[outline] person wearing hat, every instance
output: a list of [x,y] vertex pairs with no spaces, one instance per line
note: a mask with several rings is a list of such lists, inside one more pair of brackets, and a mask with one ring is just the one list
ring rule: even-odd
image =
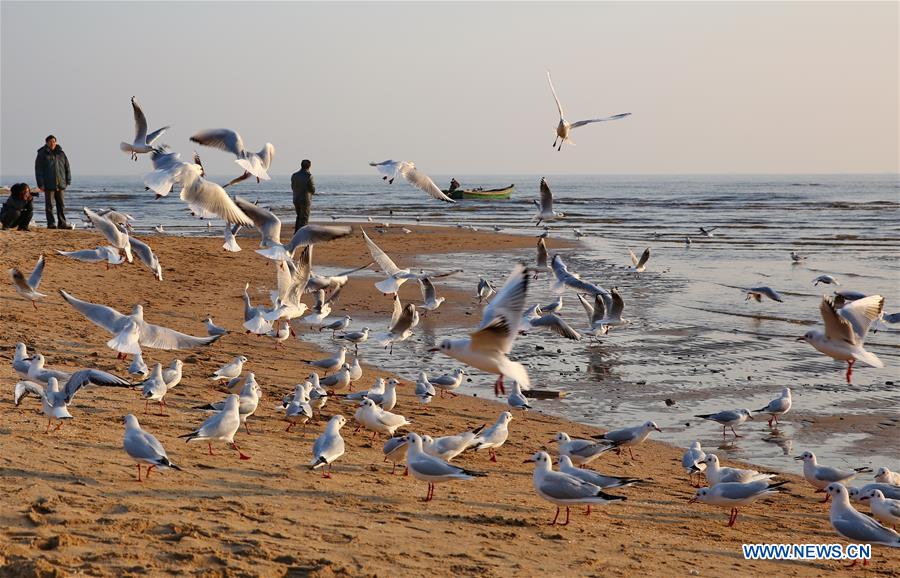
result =
[[59,228],[69,228],[64,212],[64,191],[71,183],[71,175],[69,162],[66,155],[58,144],[55,136],[50,135],[45,138],[45,145],[38,150],[35,165],[35,174],[38,189],[45,192],[45,212],[48,229],[56,229],[58,224],[54,222],[53,204],[56,203],[56,214]]

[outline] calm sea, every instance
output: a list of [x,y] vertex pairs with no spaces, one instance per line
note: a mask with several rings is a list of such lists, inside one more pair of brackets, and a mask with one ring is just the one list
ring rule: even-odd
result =
[[[837,277],[841,288],[885,295],[887,312],[900,311],[900,186],[896,175],[849,176],[797,175],[789,176],[548,176],[561,219],[550,224],[550,239],[573,236],[574,227],[585,233],[584,248],[562,252],[570,269],[603,286],[620,288],[631,324],[597,341],[572,342],[534,332],[518,340],[513,356],[528,365],[535,388],[565,390],[572,394],[563,400],[535,402],[539,409],[612,429],[655,419],[664,432],[656,437],[683,446],[696,439],[725,454],[787,471],[799,471],[791,457],[807,450],[816,452],[821,463],[900,467],[900,325],[871,333],[865,345],[887,364],[883,369],[857,366],[851,386],[843,378],[844,365],[831,360],[795,338],[821,324],[817,304],[835,287],[812,285],[813,278],[826,272]],[[365,176],[316,176],[319,191],[314,200],[314,218],[384,222],[501,227],[504,232],[538,234],[531,221],[540,175],[453,175],[465,186],[491,188],[517,184],[510,201],[440,203],[401,182],[388,186],[374,174]],[[155,202],[137,178],[80,178],[67,193],[71,209],[112,207],[136,216],[139,232],[161,223],[169,234],[207,234],[206,222],[192,219],[175,194]],[[426,317],[413,339],[389,355],[370,344],[363,353],[366,359],[414,380],[420,368],[438,374],[455,366],[446,358],[426,353],[441,337],[462,335],[466,328],[435,327]],[[771,432],[762,418],[738,429],[747,437],[722,439],[721,429],[692,415],[742,407],[755,410],[765,406],[786,385],[794,390],[794,409],[779,429]],[[444,283],[473,293],[478,275],[501,283],[509,269],[510,255],[487,255],[471,260],[462,255],[428,257],[418,264],[434,269],[463,268],[467,274]],[[272,209],[287,222],[294,220],[288,177],[276,177],[266,183],[244,182],[233,191]],[[784,303],[745,301],[741,288],[769,284],[785,297]],[[587,321],[579,302],[569,292],[562,314],[575,328],[584,329]],[[629,247],[638,255],[647,246],[653,251],[646,273],[627,273]],[[546,279],[533,284],[530,301],[546,303],[553,299]],[[489,395],[491,378],[475,374],[467,392]],[[326,349],[335,347],[326,336],[310,336]],[[788,254],[794,249],[808,258],[794,265]],[[718,227],[710,239],[699,234],[700,227]],[[431,175],[445,187],[451,175]],[[519,256],[533,263],[533,250]],[[209,234],[220,234],[221,222]]]

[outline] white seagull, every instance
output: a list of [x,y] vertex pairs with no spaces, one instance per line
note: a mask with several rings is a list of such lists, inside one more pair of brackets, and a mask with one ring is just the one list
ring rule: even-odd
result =
[[540,201],[534,200],[535,205],[540,209],[531,220],[536,221],[535,226],[539,226],[545,221],[550,221],[566,216],[561,212],[555,212],[553,209],[553,196],[545,177],[542,177],[539,185],[540,191]]
[[209,455],[214,455],[211,445],[211,441],[220,441],[230,444],[232,448],[239,452],[240,460],[249,460],[249,456],[244,454],[234,441],[234,436],[240,427],[241,421],[239,410],[239,395],[231,394],[225,399],[223,410],[207,418],[199,428],[190,433],[179,436],[189,442],[196,440],[207,441]]
[[427,494],[423,501],[433,500],[435,483],[453,480],[469,480],[475,477],[482,477],[487,474],[472,471],[450,464],[440,458],[429,455],[424,451],[422,439],[418,434],[411,432],[405,436],[408,445],[407,452],[407,463],[409,472],[417,479],[428,482],[428,489]]
[[132,160],[137,161],[137,154],[148,153],[154,150],[153,145],[159,138],[171,126],[166,126],[148,134],[148,126],[146,118],[142,110],[133,95],[131,98],[135,123],[135,136],[132,143],[120,142],[120,149],[124,152],[130,152]]
[[319,468],[323,468],[322,478],[331,478],[331,471],[333,462],[342,456],[345,450],[345,444],[339,430],[345,425],[347,420],[341,414],[336,414],[330,419],[322,433],[315,441],[312,450],[313,458],[310,464],[310,468],[314,470]]
[[243,180],[251,175],[257,178],[257,183],[261,180],[270,180],[268,173],[275,151],[275,146],[267,142],[259,152],[251,152],[246,150],[242,139],[237,132],[227,129],[210,129],[197,133],[189,138],[190,140],[203,146],[208,146],[234,154],[236,158],[235,162],[244,169],[245,174],[229,182],[227,186]]
[[130,239],[129,235],[121,230],[117,225],[105,217],[98,214],[84,206],[83,211],[93,225],[107,240],[116,250],[124,250],[127,259],[129,263],[133,262]]
[[560,150],[564,142],[568,142],[571,146],[575,144],[570,137],[571,130],[592,123],[608,121],[624,118],[632,113],[622,113],[606,117],[592,119],[582,120],[571,123],[565,120],[562,106],[557,96],[551,77],[549,70],[547,70],[547,77],[553,96],[557,105],[559,116],[559,122],[556,131],[556,138],[552,146]]
[[370,162],[369,165],[375,168],[390,185],[399,173],[410,184],[429,194],[432,198],[451,203],[455,202],[449,197],[434,183],[432,179],[423,173],[419,172],[413,162],[403,161],[386,160],[379,163],[374,162]]
[[23,274],[18,268],[12,268],[9,270],[11,281],[16,292],[25,299],[31,301],[34,308],[37,310],[36,301],[47,296],[37,291],[41,282],[45,264],[45,259],[43,255],[41,255],[27,280]]
[[[839,535],[854,542],[869,544],[880,544],[895,548],[900,547],[900,534],[880,524],[871,518],[859,512],[851,505],[847,488],[840,483],[831,483],[825,489],[827,494],[834,497],[830,510],[830,521],[833,528]],[[865,565],[869,561],[863,561]]]
[[[808,483],[817,489],[815,493],[820,493],[824,491],[829,484],[836,483],[846,484],[861,473],[866,473],[871,472],[871,468],[861,467],[843,470],[833,467],[818,465],[816,455],[811,452],[807,451],[793,459],[803,462],[803,474]],[[827,493],[822,502],[827,502],[831,494]]]
[[68,406],[78,391],[85,386],[91,384],[109,386],[118,386],[131,387],[128,382],[114,375],[96,369],[85,369],[77,371],[61,386],[56,376],[50,376],[47,381],[47,390],[33,380],[20,381],[16,384],[14,390],[14,404],[18,406],[22,398],[30,394],[40,398],[42,402],[42,410],[48,421],[45,433],[49,433],[49,428],[53,419],[60,421],[54,431],[60,430],[64,419],[73,419],[68,410]]
[[629,252],[633,266],[628,268],[629,271],[638,273],[646,271],[646,264],[650,258],[651,252],[649,247],[644,250],[644,251],[639,259],[630,248]]
[[770,417],[767,424],[771,427],[773,422],[778,423],[778,416],[782,416],[790,411],[792,404],[791,389],[787,387],[783,388],[781,397],[771,401],[766,407],[757,410],[757,413],[768,413]]
[[472,446],[476,451],[483,449],[489,449],[490,461],[497,462],[496,454],[495,450],[501,447],[506,441],[509,435],[508,426],[509,422],[513,419],[512,413],[508,411],[504,411],[499,416],[495,423],[484,431],[477,437]]
[[698,501],[708,504],[731,508],[731,513],[727,527],[734,527],[738,514],[738,506],[748,505],[759,498],[776,494],[776,489],[788,483],[787,481],[772,483],[766,480],[760,480],[747,483],[732,482],[716,484],[712,487],[698,489],[694,497],[688,502],[692,503]]
[[147,464],[146,478],[149,479],[150,471],[155,468],[162,470],[172,468],[180,471],[182,469],[170,461],[164,448],[156,437],[142,429],[136,417],[131,414],[124,416],[125,430],[123,441],[123,447],[128,456],[135,460],[137,468],[137,477],[139,482],[143,481],[141,477],[141,462]]

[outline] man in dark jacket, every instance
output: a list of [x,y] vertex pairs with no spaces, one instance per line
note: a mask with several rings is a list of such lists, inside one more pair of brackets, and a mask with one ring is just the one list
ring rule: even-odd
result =
[[25,182],[12,185],[9,196],[0,209],[0,224],[2,224],[2,229],[17,228],[22,231],[27,231],[33,215],[33,205],[32,201],[33,197],[29,187]]
[[51,135],[45,138],[45,146],[38,149],[35,164],[35,171],[37,188],[45,192],[45,211],[48,229],[58,228],[54,221],[53,204],[55,200],[59,228],[69,228],[64,213],[64,191],[71,182],[71,174],[68,159],[59,145],[55,136]]
[[311,164],[310,160],[304,159],[301,163],[301,170],[293,174],[291,178],[291,183],[293,194],[293,201],[297,215],[295,226],[295,231],[307,224],[309,220],[311,200],[312,196],[316,191],[314,179],[310,172]]

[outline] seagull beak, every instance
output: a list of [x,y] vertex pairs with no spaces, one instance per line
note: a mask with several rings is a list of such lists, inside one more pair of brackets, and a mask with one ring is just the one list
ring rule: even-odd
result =
[[792,459],[797,460],[803,460],[803,457],[801,456],[796,456]]
[[688,503],[695,503],[697,500],[696,496],[695,496],[691,498]]
[[660,428],[656,427],[654,429],[658,432],[662,433],[662,430]]
[[796,341],[805,341],[805,337],[803,336],[796,338]]
[[536,461],[532,458],[529,458],[525,460],[521,463],[531,463]]
[[435,352],[439,351],[439,348],[431,348],[427,350],[429,351],[427,352]]

